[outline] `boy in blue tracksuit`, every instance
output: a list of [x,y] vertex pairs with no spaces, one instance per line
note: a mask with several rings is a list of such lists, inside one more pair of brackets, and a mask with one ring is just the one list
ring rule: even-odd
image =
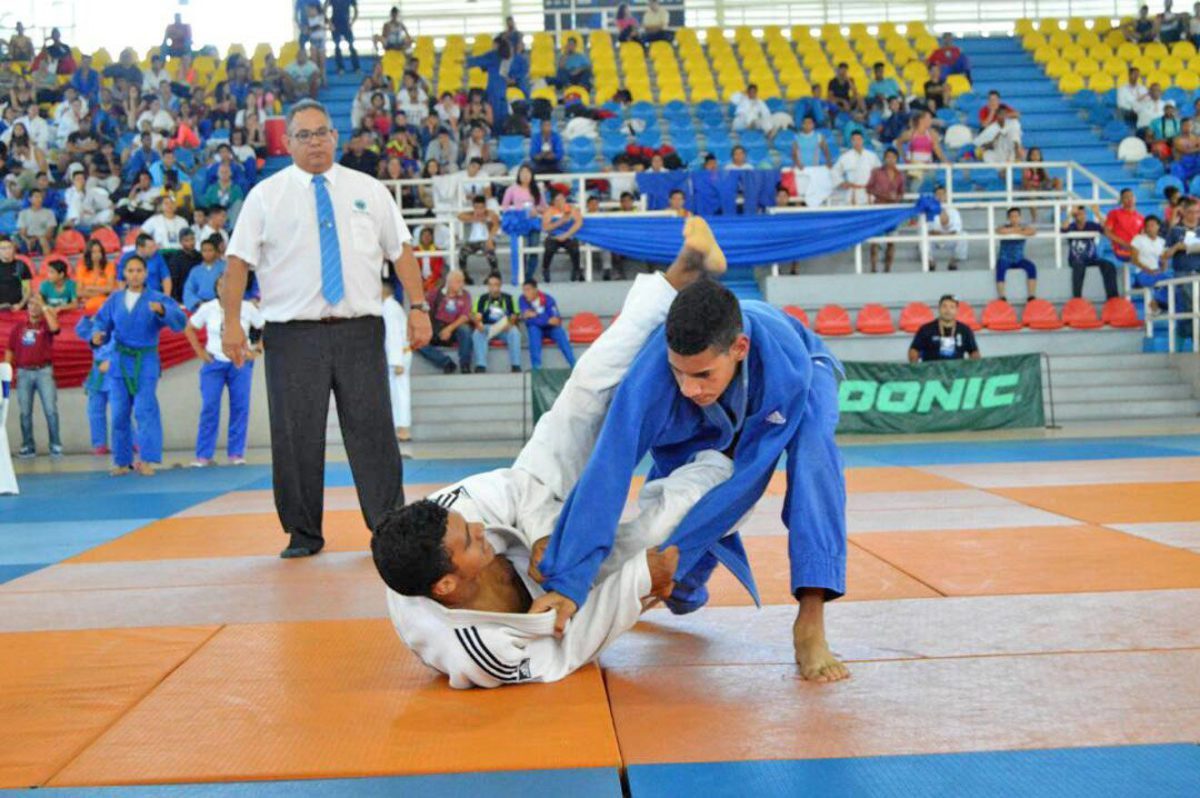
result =
[[570,366],[574,367],[575,357],[567,333],[563,325],[561,314],[553,297],[538,290],[537,281],[528,278],[523,285],[519,305],[522,320],[526,326],[530,350],[531,365],[533,369],[540,369],[542,365],[542,349],[544,336],[555,342]]
[[109,392],[107,374],[115,347],[111,341],[99,346],[91,342],[93,332],[92,325],[92,318],[85,316],[80,319],[76,326],[76,334],[81,340],[88,341],[93,355],[93,363],[89,374],[84,383],[84,387],[88,400],[87,410],[89,423],[91,443],[94,455],[105,455],[111,452],[108,445],[108,414]]
[[[108,374],[109,395],[112,417],[113,476],[122,475],[134,470],[146,476],[155,473],[152,464],[162,462],[162,426],[156,390],[161,370],[158,349],[160,331],[166,326],[179,333],[188,320],[181,308],[165,293],[147,286],[146,262],[136,254],[127,258],[124,270],[125,288],[111,294],[93,320],[92,344],[99,346],[111,340],[114,350]],[[136,418],[136,435],[140,461],[134,465],[132,418]]]
[[719,561],[728,567],[758,599],[744,549],[735,530],[764,492],[782,455],[787,452],[787,491],[782,518],[788,529],[792,589],[801,606],[793,630],[796,656],[803,678],[830,682],[847,677],[849,672],[831,653],[825,640],[823,603],[845,592],[846,528],[843,464],[834,436],[838,418],[838,363],[817,336],[775,308],[759,302],[741,303],[716,281],[703,280],[683,290],[674,301],[666,325],[649,340],[618,388],[586,470],[565,504],[539,566],[544,586],[551,592],[534,603],[530,613],[554,608],[562,625],[584,599],[599,566],[611,548],[635,467],[647,452],[653,457],[652,480],[670,473],[700,451],[711,448],[733,454],[734,476],[709,492],[690,511],[666,545],[679,545],[680,562],[669,608],[678,613],[694,611],[708,601],[706,582]]

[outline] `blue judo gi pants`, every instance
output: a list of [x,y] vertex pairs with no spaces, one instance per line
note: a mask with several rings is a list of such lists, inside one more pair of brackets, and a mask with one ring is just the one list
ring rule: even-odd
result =
[[195,455],[198,460],[211,460],[215,452],[219,426],[222,397],[227,387],[229,395],[229,417],[227,443],[228,458],[243,457],[245,453],[253,373],[253,361],[248,361],[240,368],[227,361],[214,361],[204,365],[200,372],[200,384],[202,405],[198,426]]

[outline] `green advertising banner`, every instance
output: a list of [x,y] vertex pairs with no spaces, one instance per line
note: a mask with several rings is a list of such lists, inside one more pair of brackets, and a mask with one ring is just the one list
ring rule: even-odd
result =
[[[841,382],[839,396],[841,419],[837,432],[851,434],[906,434],[1044,426],[1040,355],[1030,354],[969,360],[953,360],[914,364],[844,362],[846,379]],[[531,400],[534,423],[550,408],[570,375],[569,369],[544,369],[532,372]]]
[[922,433],[1044,426],[1040,355],[1030,354],[970,360],[950,360],[916,364],[845,363],[846,377],[840,385],[839,404],[841,415],[838,433]]

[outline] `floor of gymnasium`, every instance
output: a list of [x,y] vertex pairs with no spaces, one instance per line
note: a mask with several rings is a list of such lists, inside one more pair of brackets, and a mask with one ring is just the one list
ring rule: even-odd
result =
[[[656,609],[594,664],[558,684],[455,692],[404,648],[391,628],[344,462],[328,465],[326,553],[305,561],[283,561],[266,465],[165,471],[152,479],[106,477],[95,459],[72,457],[50,469],[44,459],[23,470],[20,497],[0,497],[0,788],[45,787],[49,795],[339,796],[822,796],[1195,796],[1200,771],[1200,434],[1112,437],[847,444],[849,594],[828,609],[831,643],[851,663],[852,680],[824,687],[801,682],[792,661],[785,541],[778,520],[784,482],[777,480],[743,531],[766,607],[755,609],[727,573],[715,577],[710,607],[684,618]],[[506,459],[428,459],[419,449],[405,467],[409,499]]]

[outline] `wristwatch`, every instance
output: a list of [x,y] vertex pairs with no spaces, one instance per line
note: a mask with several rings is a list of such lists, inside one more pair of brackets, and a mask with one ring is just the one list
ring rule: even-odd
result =
[[423,301],[418,303],[410,303],[410,310],[420,311],[425,313],[426,315],[430,315],[430,307],[428,303]]

